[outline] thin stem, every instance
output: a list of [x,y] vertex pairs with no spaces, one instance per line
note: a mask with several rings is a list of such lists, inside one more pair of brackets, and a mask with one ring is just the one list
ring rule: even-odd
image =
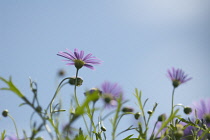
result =
[[[104,120],[112,114],[115,113],[116,110],[114,110],[112,111],[107,114],[102,118],[101,118],[102,122]],[[102,117],[102,114],[105,108],[104,107],[101,111],[100,116]]]
[[122,96],[120,96],[120,98],[118,100],[118,106],[117,107],[115,116],[113,121],[112,122],[113,127],[112,134],[112,140],[115,140],[116,135],[115,137],[115,135],[117,127],[117,118],[118,120],[120,110],[122,105],[121,100],[122,102]]
[[36,108],[29,102],[27,98],[23,97],[22,98],[25,102],[27,104],[33,108],[35,112],[39,115],[43,122],[43,124],[44,124],[47,131],[51,138],[52,140],[53,138],[53,136],[50,131],[49,132],[46,125],[46,121],[45,117],[43,117],[41,113],[37,112]]
[[76,89],[78,80],[77,82],[78,74],[79,69],[77,69],[76,72],[76,78],[74,90],[74,95],[76,100],[77,106],[80,106],[79,103],[77,96]]
[[148,126],[150,119],[152,115],[149,115],[148,119],[146,123],[146,128],[148,128]]
[[90,128],[90,137],[92,137],[92,132],[91,134],[92,130],[92,127],[93,125],[95,130],[95,126],[93,120],[93,119],[95,108],[95,102],[93,102],[92,109],[91,119]]
[[59,84],[53,97],[46,110],[48,110],[50,106],[50,113],[52,113],[52,105],[54,101],[54,100],[58,93],[60,89],[61,84],[66,80],[71,78],[70,77],[66,77],[68,78],[63,79]]
[[20,139],[18,133],[18,131],[14,118],[8,114],[8,115],[11,119],[12,120],[15,127],[16,133],[18,140]]
[[121,134],[127,131],[132,130],[137,128],[132,128],[132,124],[130,127],[122,131],[115,136],[117,137]]
[[[74,90],[74,94],[78,108],[80,106],[77,96],[76,90],[77,84],[78,81],[77,81],[79,69],[77,69],[76,72],[76,77]],[[83,119],[87,130],[89,134],[89,136],[91,132],[89,131],[87,123],[83,114],[82,115]]]
[[153,129],[151,137],[155,138],[154,137],[154,135],[153,137],[155,129],[158,122],[157,120],[156,122]]
[[[175,88],[173,88],[172,95],[172,104],[170,117],[173,113],[174,111],[174,98]],[[173,119],[172,122],[173,124]]]

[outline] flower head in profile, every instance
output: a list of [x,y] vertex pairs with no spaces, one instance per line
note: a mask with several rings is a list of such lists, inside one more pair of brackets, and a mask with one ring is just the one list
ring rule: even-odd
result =
[[173,83],[174,88],[178,87],[179,85],[188,81],[192,79],[191,76],[189,79],[188,75],[185,74],[183,70],[179,69],[172,68],[172,70],[168,70],[167,76],[172,80],[172,85]]
[[112,83],[105,81],[107,82],[105,82],[101,85],[102,97],[104,101],[106,106],[116,106],[117,104],[117,99],[121,97],[119,96],[122,96],[123,92],[121,87],[116,83]]
[[83,50],[79,51],[77,50],[79,49],[74,49],[74,52],[69,51],[71,50],[66,49],[66,52],[61,52],[63,51],[58,52],[58,54],[56,55],[63,57],[67,59],[63,61],[68,61],[70,62],[66,64],[69,65],[73,65],[78,69],[82,68],[84,66],[91,69],[94,69],[93,65],[97,64],[101,64],[101,60],[99,60],[99,59],[95,57],[90,53],[86,55],[84,55],[84,51]]

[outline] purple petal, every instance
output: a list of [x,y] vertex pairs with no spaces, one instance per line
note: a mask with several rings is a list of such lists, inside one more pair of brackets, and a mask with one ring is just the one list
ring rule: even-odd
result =
[[65,58],[68,59],[72,60],[72,58],[64,54],[57,54],[57,55]]
[[80,59],[82,60],[84,55],[84,51],[80,51]]
[[74,65],[74,63],[68,63],[65,65]]
[[86,67],[91,69],[94,70],[94,67],[93,66],[88,64],[84,64],[85,67],[86,65]]
[[91,54],[87,54],[83,59],[83,61],[84,61],[90,58],[92,54],[90,53]]

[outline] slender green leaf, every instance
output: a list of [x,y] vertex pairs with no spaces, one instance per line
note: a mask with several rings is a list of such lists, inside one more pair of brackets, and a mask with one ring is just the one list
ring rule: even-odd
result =
[[4,130],[1,134],[1,140],[4,140],[6,136],[5,137],[6,131]]
[[4,87],[5,88],[0,88],[0,90],[9,90],[13,92],[20,97],[23,98],[24,96],[13,83],[12,80],[11,76],[9,79],[9,81],[5,80],[4,78],[0,77],[0,81],[1,80],[7,84],[8,86],[8,88]]

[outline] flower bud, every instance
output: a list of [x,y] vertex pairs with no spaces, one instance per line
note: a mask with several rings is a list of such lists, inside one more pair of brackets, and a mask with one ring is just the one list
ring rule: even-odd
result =
[[124,107],[122,110],[122,112],[133,112],[133,108],[128,107]]
[[70,77],[69,83],[72,85],[80,86],[82,85],[83,81],[80,77],[77,77],[77,85],[76,84],[76,77]]
[[197,124],[201,123],[201,120],[200,119],[196,119],[195,124]]
[[208,130],[208,128],[206,124],[203,124],[203,128],[206,130]]
[[185,114],[189,115],[192,111],[193,110],[189,107],[185,107],[183,111],[184,111]]
[[181,124],[176,124],[177,131],[178,130],[182,130],[183,129],[183,125]]
[[206,123],[210,123],[210,114],[206,114],[204,117],[204,118],[206,122]]
[[142,113],[138,112],[134,114],[134,118],[137,120],[138,120],[141,114]]
[[2,112],[3,117],[7,117],[9,112],[7,109]]
[[42,110],[41,106],[37,106],[39,107],[36,107],[36,110],[39,114]]
[[97,98],[94,100],[92,101],[96,102],[100,97],[102,93],[102,91],[97,88],[92,88],[88,91],[87,91],[84,93],[86,97],[87,96],[93,94],[97,94]]
[[106,131],[106,128],[103,126],[101,126],[101,130],[104,131]]
[[184,134],[185,133],[181,130],[178,130],[174,132],[174,135],[176,139],[180,139]]
[[74,61],[75,67],[78,69],[82,68],[84,66],[85,62],[81,60],[77,59],[75,60]]
[[158,121],[161,122],[165,121],[166,119],[166,114],[162,114],[158,117]]
[[150,115],[154,114],[153,113],[153,112],[154,111],[150,110],[146,112]]

